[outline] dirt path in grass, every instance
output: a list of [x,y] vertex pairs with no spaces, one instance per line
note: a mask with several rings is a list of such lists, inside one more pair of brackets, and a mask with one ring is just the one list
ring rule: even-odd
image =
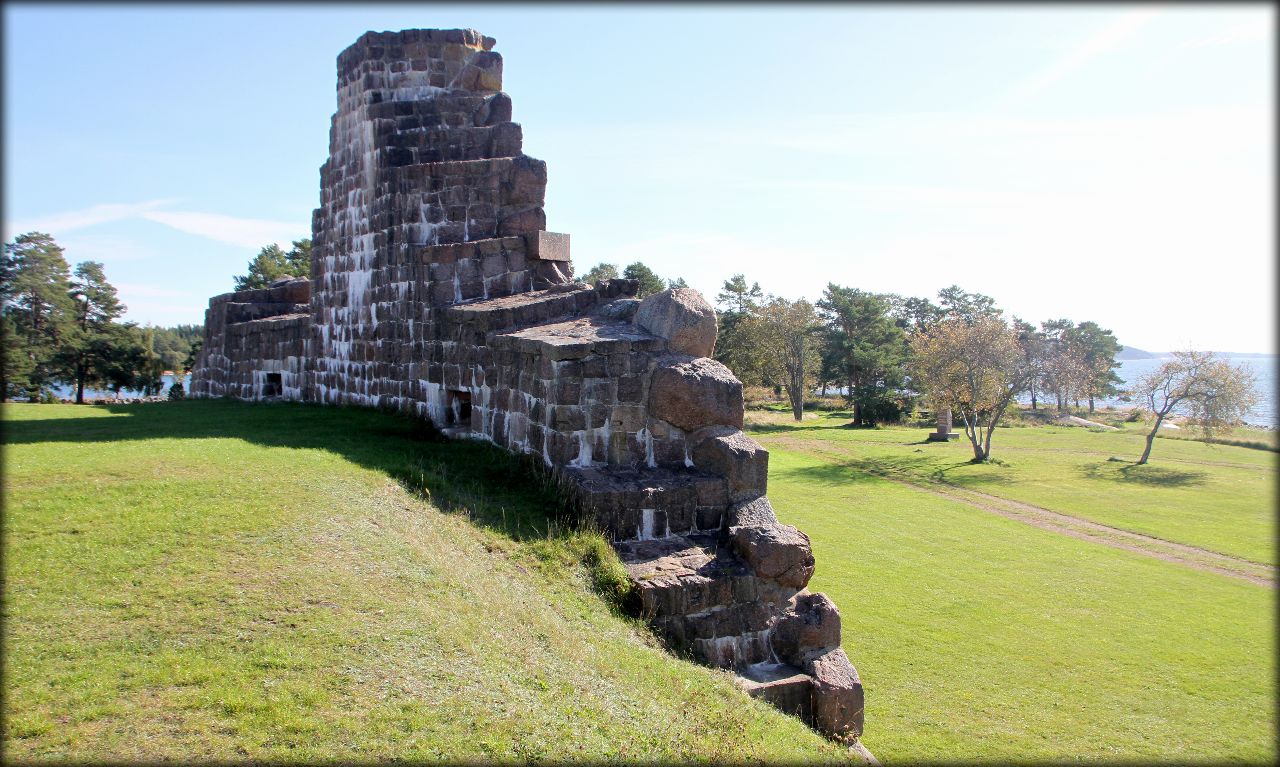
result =
[[[1138,553],[1197,570],[1212,572],[1276,589],[1277,567],[1147,535],[1112,527],[1023,502],[1008,499],[974,490],[944,484],[909,480],[893,473],[859,469],[880,478],[1035,526],[1042,529],[1090,542]],[[812,454],[826,451],[813,451],[814,443],[806,442],[803,451]],[[787,439],[771,440],[786,444]],[[787,445],[796,449],[801,445]]]
[[1030,524],[1043,529],[1115,548],[1136,552],[1195,569],[1214,572],[1265,586],[1276,588],[1276,568],[1272,566],[1093,522],[1040,507],[968,489],[942,485],[928,485],[903,480],[897,477],[876,475],[939,496],[965,503],[976,508]]

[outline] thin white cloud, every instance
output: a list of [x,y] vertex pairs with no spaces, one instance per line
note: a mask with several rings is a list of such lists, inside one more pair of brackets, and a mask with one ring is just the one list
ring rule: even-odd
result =
[[302,223],[296,223],[238,217],[204,212],[161,210],[172,205],[174,201],[161,199],[134,203],[96,205],[83,209],[5,223],[5,238],[7,242],[21,233],[33,231],[47,232],[59,238],[66,233],[105,223],[135,219],[142,219],[162,224],[187,233],[246,248],[259,248],[271,241],[284,246],[309,234],[309,217]]
[[1140,29],[1165,11],[1161,9],[1147,7],[1130,11],[1093,34],[1075,47],[1066,55],[1039,73],[1016,86],[1008,97],[1009,102],[1019,101],[1035,94],[1067,75],[1119,46],[1131,37]]
[[153,200],[136,203],[116,204],[101,204],[80,210],[63,212],[14,222],[5,221],[5,239],[11,241],[17,234],[34,231],[40,231],[56,235],[104,223],[137,217],[163,206],[170,204],[171,200]]
[[307,226],[295,223],[234,217],[220,214],[193,212],[165,211],[147,211],[139,217],[166,225],[184,232],[247,248],[261,248],[264,244],[273,242],[287,246],[291,240],[308,236]]

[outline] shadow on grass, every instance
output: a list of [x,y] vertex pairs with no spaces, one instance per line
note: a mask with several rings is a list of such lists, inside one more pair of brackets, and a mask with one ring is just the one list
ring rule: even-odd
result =
[[1203,485],[1207,476],[1204,471],[1174,469],[1160,466],[1113,462],[1088,463],[1081,467],[1081,474],[1090,479],[1097,479],[1129,484],[1163,487],[1179,487]]
[[912,482],[930,481],[956,487],[985,486],[1010,483],[1013,479],[991,470],[980,474],[955,474],[953,470],[974,465],[968,460],[939,465],[935,457],[927,455],[909,456],[876,457],[858,458],[836,463],[782,470],[778,473],[822,484],[847,484],[852,481],[870,481],[875,478]]
[[753,423],[745,425],[743,430],[747,432],[768,433],[780,433],[796,431],[811,431],[818,427],[811,423],[797,422],[791,423],[775,424],[769,423]]
[[237,439],[263,446],[330,451],[359,465],[385,473],[409,491],[447,512],[463,514],[473,521],[517,541],[559,536],[579,527],[576,515],[566,506],[551,477],[529,456],[516,456],[489,443],[470,440],[448,440],[426,421],[375,409],[290,403],[286,404],[199,400],[182,402],[92,406],[122,417],[87,416],[44,420],[4,420],[2,442],[8,444],[111,442],[162,439],[186,440]]

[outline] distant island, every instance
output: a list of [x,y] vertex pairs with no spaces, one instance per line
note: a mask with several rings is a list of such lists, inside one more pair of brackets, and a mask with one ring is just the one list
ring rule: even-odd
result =
[[[1171,356],[1171,352],[1150,352],[1133,347],[1126,346],[1114,357],[1118,361],[1123,361],[1161,358]],[[1255,352],[1248,353],[1215,351],[1214,354],[1223,357],[1248,358],[1263,358],[1275,356],[1274,352],[1259,353]]]
[[1168,355],[1149,352],[1133,347],[1124,346],[1115,356],[1116,361],[1121,361],[1145,359],[1152,359]]

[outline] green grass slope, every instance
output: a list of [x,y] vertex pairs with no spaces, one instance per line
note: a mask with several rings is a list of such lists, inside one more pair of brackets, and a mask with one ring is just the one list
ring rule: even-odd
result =
[[[1274,762],[1277,756],[1275,589],[1066,536],[999,516],[894,480],[950,482],[1113,521],[1146,514],[1146,527],[1202,541],[1219,540],[1240,551],[1270,551],[1271,491],[1236,465],[1249,466],[1269,482],[1274,453],[1192,444],[1158,444],[1157,467],[1200,475],[1200,482],[1169,485],[1137,483],[1160,499],[1149,505],[1123,479],[1081,472],[1099,456],[1122,451],[1130,442],[1111,433],[1046,429],[1010,429],[995,436],[995,455],[1009,461],[1005,466],[961,466],[963,445],[916,445],[925,430],[853,430],[834,428],[837,420],[814,419],[797,432],[782,421],[766,423],[754,434],[771,450],[770,496],[780,518],[810,534],[818,565],[809,588],[829,594],[842,609],[845,647],[868,687],[867,747],[887,764],[931,761]],[[1207,493],[1227,495],[1215,521]],[[1114,499],[1110,506],[1089,507],[1090,493]]]
[[[618,564],[602,538],[546,522],[552,496],[515,460],[488,445],[430,442],[406,420],[374,412],[319,407],[187,402],[109,407],[10,404],[4,407],[4,755],[8,760],[468,760],[783,761],[844,760],[848,755],[797,722],[734,690],[728,675],[672,658],[632,621],[620,617],[590,584],[617,585]],[[869,721],[888,715],[882,697]]]

